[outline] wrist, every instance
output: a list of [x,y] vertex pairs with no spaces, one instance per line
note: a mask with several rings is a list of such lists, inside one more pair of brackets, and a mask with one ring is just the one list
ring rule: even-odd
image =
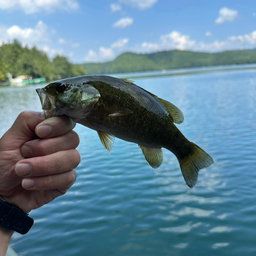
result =
[[0,242],[3,243],[1,242],[6,242],[8,244],[12,235],[14,231],[12,230],[7,229],[1,226],[0,227],[0,238],[1,236]]
[[14,205],[7,203],[4,199],[0,197],[0,225],[2,228],[17,232],[21,234],[26,234],[32,226],[34,221],[24,212],[19,208]]
[[6,229],[5,228],[0,226],[0,255],[5,255],[6,252],[12,235],[14,231]]

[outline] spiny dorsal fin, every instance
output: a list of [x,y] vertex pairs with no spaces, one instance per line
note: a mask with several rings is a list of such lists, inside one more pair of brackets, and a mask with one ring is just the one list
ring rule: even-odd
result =
[[120,79],[129,84],[135,85],[132,80],[124,78],[122,79]]
[[108,153],[110,154],[110,152],[112,148],[114,141],[114,136],[110,135],[105,132],[101,131],[97,131],[99,137],[102,144],[107,152]]
[[161,103],[162,103],[169,113],[173,119],[173,122],[179,124],[180,124],[184,121],[184,117],[182,111],[177,107],[173,104],[167,101],[157,97],[157,100]]
[[139,145],[145,158],[149,165],[153,168],[158,168],[162,164],[163,158],[162,152],[161,148],[151,148]]

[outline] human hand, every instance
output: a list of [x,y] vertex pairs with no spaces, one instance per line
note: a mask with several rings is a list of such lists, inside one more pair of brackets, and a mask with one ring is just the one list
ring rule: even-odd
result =
[[75,149],[79,143],[78,135],[72,130],[75,126],[71,119],[64,117],[54,117],[44,120],[42,113],[25,111],[19,115],[12,126],[0,139],[0,195],[8,202],[17,206],[27,213],[30,211],[50,202],[57,197],[66,193],[74,182],[76,175],[74,169],[80,162],[79,152]]

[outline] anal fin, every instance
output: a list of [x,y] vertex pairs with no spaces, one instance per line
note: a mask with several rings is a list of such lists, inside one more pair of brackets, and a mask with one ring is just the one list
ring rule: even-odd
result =
[[114,142],[114,136],[110,135],[107,133],[103,131],[97,131],[99,137],[102,144],[107,152],[108,153],[110,153],[111,150]]
[[152,148],[139,145],[145,158],[149,165],[153,168],[157,168],[161,165],[163,160],[162,149],[160,148]]

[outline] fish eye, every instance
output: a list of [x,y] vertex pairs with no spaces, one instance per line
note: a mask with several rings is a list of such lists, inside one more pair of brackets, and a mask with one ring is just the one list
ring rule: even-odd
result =
[[58,84],[56,87],[57,92],[64,92],[66,90],[66,86],[63,84]]

